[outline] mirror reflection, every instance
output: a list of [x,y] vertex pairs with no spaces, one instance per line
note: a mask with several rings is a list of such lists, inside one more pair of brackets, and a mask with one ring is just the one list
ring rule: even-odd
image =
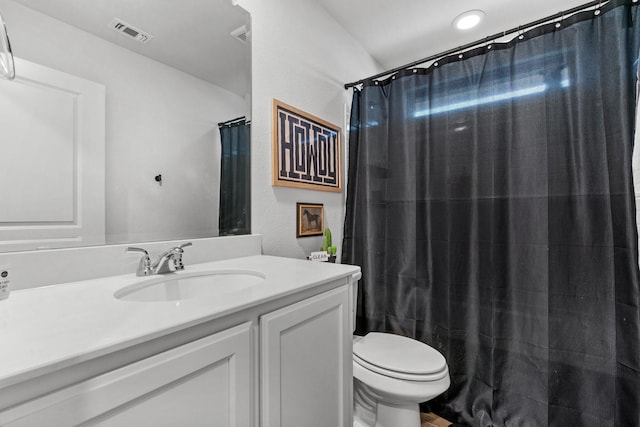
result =
[[245,234],[249,232],[250,18],[248,13],[228,0],[191,0],[187,2],[147,0],[0,0],[0,7],[16,59],[15,80],[0,79],[0,127],[3,131],[0,179],[11,187],[0,200],[0,251],[211,237],[223,234]]

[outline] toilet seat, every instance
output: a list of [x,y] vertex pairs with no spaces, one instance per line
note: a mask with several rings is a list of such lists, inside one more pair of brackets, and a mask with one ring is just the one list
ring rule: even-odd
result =
[[353,343],[353,358],[354,362],[373,372],[390,377],[405,380],[426,382],[439,380],[448,375],[448,370],[445,358],[438,351],[423,343],[403,336],[384,333],[372,332],[357,340]]

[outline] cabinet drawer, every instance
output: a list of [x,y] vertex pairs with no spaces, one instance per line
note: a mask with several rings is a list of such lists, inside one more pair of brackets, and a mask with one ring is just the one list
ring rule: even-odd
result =
[[252,410],[251,351],[251,321],[176,348],[23,404],[0,413],[0,425],[7,427],[22,427],[95,425],[105,427],[118,426],[179,426],[250,427]]

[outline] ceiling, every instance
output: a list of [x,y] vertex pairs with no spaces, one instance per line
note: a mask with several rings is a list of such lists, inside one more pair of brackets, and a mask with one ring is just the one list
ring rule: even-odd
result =
[[[241,95],[247,92],[249,83],[236,70],[249,68],[249,55],[238,40],[230,36],[230,32],[249,22],[248,14],[228,0],[15,0],[20,3],[110,41],[194,75]],[[359,42],[385,70],[403,65],[557,13],[585,3],[584,0],[391,0],[311,0],[319,4]],[[143,45],[108,28],[108,23],[116,17],[155,36],[150,42]],[[485,19],[478,27],[464,32],[454,30],[451,23],[458,14],[473,9],[485,11]]]
[[[229,34],[249,22],[248,13],[239,7],[233,6],[230,0],[190,0],[186,1],[172,0],[16,0],[16,2],[121,46],[215,84],[243,97],[248,92],[249,80],[250,52],[246,45]],[[115,17],[153,36],[148,43],[142,44],[127,36],[113,30],[108,26]],[[237,71],[247,70],[246,75]]]
[[[315,0],[323,6],[380,64],[384,70],[395,68],[486,37],[504,31],[541,19],[586,3],[586,0],[536,0],[532,1],[516,0],[324,0]],[[479,9],[485,12],[485,18],[478,27],[464,32],[454,30],[451,24],[455,17],[464,12],[473,9]]]

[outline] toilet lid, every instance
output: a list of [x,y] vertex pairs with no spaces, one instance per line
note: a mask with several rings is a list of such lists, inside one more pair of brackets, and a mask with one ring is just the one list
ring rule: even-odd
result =
[[446,360],[438,351],[423,343],[406,337],[385,333],[372,332],[353,343],[353,351],[354,355],[371,365],[390,371],[407,374],[426,375],[441,372],[446,368]]

